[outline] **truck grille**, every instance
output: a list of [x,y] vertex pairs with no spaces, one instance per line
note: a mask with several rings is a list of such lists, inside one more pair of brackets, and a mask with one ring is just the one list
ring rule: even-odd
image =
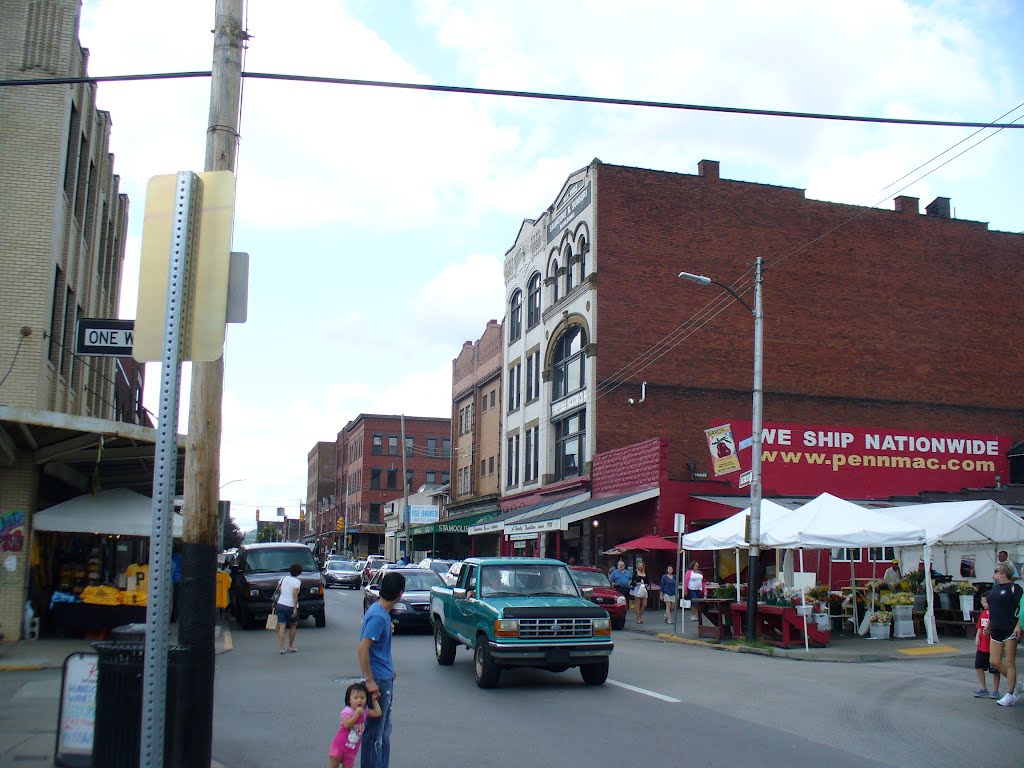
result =
[[588,618],[519,618],[519,639],[591,638],[592,634],[592,620]]

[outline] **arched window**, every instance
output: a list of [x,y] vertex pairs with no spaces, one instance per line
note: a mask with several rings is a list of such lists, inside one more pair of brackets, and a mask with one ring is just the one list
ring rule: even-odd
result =
[[[581,326],[571,326],[558,341],[552,360],[552,403],[586,387],[586,358],[587,334]],[[563,414],[552,426],[555,444],[555,478],[560,479],[581,475],[586,461],[586,407],[581,407]]]
[[567,244],[566,245],[563,251],[563,259],[565,266],[566,274],[565,278],[566,294],[567,295],[572,291],[574,283],[573,278],[572,251],[571,245]]
[[558,266],[558,261],[554,259],[550,262],[548,277],[550,279],[552,287],[552,298],[551,303],[554,304],[559,301]]
[[509,319],[509,343],[513,343],[522,337],[522,291],[516,290],[513,295],[510,302]]
[[581,236],[578,242],[579,266],[579,273],[580,283],[584,282],[587,274],[586,269],[586,257],[588,248],[585,236]]
[[528,285],[527,318],[527,329],[531,329],[540,323],[541,317],[541,289],[542,281],[540,273],[535,273],[531,278]]

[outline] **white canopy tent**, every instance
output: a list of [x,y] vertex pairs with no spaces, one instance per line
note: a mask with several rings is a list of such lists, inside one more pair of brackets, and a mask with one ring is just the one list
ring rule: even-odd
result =
[[[89,533],[130,536],[149,537],[152,531],[153,505],[152,499],[136,492],[122,488],[77,497],[35,513],[32,519],[32,530],[74,533]],[[176,512],[173,516],[173,537],[181,538],[183,530],[182,516]]]
[[[687,550],[746,549],[748,545],[745,537],[746,519],[750,512],[750,507],[701,530],[682,536],[682,547]],[[761,500],[761,525],[762,531],[773,522],[789,514],[794,511],[768,500]]]
[[[932,572],[933,547],[939,546],[947,550],[951,547],[969,545],[991,546],[994,550],[1001,545],[1024,543],[1024,520],[996,502],[989,500],[972,500],[959,502],[939,502],[897,507],[886,512],[893,517],[923,527],[926,533],[923,551],[924,568],[926,575]],[[925,620],[929,643],[936,643],[936,631],[934,619],[934,592],[931,579],[926,577],[927,610]]]

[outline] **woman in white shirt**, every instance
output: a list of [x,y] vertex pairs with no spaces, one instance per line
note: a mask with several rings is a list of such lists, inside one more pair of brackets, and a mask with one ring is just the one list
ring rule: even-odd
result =
[[[684,575],[684,581],[686,592],[686,598],[692,601],[705,598],[706,590],[703,574],[697,561],[692,561],[689,568]],[[696,621],[696,611],[691,611],[691,621]]]
[[[282,578],[278,587],[280,593],[275,606],[275,610],[278,620],[279,654],[292,653],[297,651],[294,645],[299,617],[298,609],[299,599],[298,599],[301,582],[298,577],[302,572],[302,566],[294,562],[290,567],[288,576]],[[286,626],[289,630],[289,641],[287,651],[285,647],[285,634]]]

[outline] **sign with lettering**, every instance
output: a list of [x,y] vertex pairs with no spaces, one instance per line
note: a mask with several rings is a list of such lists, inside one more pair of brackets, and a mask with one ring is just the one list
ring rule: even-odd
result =
[[410,525],[431,523],[439,521],[439,507],[431,505],[409,505],[409,519],[408,521]]
[[97,356],[131,356],[134,337],[134,320],[100,319],[78,319],[76,332],[75,354]]
[[95,719],[98,655],[94,654],[76,653],[67,657],[63,666],[56,749],[54,763],[65,768],[89,768],[92,763],[93,740]]
[[[1014,440],[1007,435],[923,431],[895,428],[765,423],[762,433],[762,483],[766,495],[817,495],[825,491],[846,498],[883,498],[893,495],[917,494],[922,491],[956,491],[966,487],[994,487],[997,474],[1004,480],[1009,476],[1009,462],[1006,454]],[[750,421],[732,421],[735,434],[748,435],[751,429]],[[742,470],[750,470],[750,452],[741,452],[739,458]]]
[[574,409],[585,405],[587,401],[587,391],[583,389],[551,404],[551,417],[553,418]]
[[557,238],[564,229],[584,210],[588,207],[591,201],[591,185],[589,181],[585,186],[581,187],[569,200],[567,204],[551,215],[547,225],[547,239],[548,243]]

